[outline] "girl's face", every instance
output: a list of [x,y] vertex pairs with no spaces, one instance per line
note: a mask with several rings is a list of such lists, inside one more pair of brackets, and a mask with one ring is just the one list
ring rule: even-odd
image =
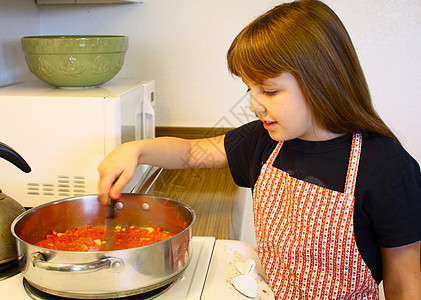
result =
[[304,140],[315,141],[327,140],[336,137],[336,135],[319,126],[315,119],[311,108],[305,98],[295,77],[291,73],[283,72],[280,76],[266,80],[263,84],[259,85],[253,84],[247,84],[251,93],[251,97],[250,110],[257,115],[273,140],[280,141],[290,140],[296,138]]

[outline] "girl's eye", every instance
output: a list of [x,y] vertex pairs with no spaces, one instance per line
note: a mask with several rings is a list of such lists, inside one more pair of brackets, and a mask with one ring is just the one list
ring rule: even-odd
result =
[[277,94],[277,91],[275,90],[271,91],[273,90],[268,91],[266,90],[264,91],[263,92],[263,93],[269,96],[272,96]]

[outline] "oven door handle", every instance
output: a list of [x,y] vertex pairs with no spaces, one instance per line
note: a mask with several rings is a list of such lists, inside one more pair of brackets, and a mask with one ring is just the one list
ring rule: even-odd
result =
[[31,261],[33,266],[42,269],[49,271],[54,271],[68,273],[74,272],[83,273],[99,271],[99,270],[106,269],[113,272],[121,272],[124,268],[124,263],[121,259],[113,257],[105,257],[94,262],[71,264],[73,263],[52,263],[47,261],[44,255],[40,252],[36,252],[31,255]]

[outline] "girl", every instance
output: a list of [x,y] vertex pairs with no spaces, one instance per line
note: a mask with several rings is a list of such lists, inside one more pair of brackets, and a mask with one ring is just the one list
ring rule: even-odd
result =
[[[117,200],[121,191],[131,178],[138,163],[154,165],[166,168],[229,167],[236,184],[253,188],[253,203],[258,251],[272,289],[278,299],[378,299],[378,285],[383,279],[386,299],[421,299],[420,245],[421,233],[421,177],[418,164],[402,147],[396,137],[375,112],[366,82],[352,43],[341,21],[329,7],[317,0],[299,0],[294,2],[279,5],[258,18],[241,31],[232,44],[227,54],[229,70],[244,81],[251,95],[250,109],[260,120],[251,122],[220,137],[198,140],[186,140],[174,138],[159,138],[127,143],[117,148],[99,165],[101,201],[106,205],[108,196]],[[201,161],[195,154],[195,146],[212,154],[213,160]]]

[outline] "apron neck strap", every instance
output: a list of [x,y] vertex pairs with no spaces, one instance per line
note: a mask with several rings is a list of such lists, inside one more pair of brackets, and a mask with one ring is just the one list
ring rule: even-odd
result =
[[280,141],[276,146],[274,150],[273,150],[266,163],[270,166],[273,166],[273,164],[283,144],[283,141]]
[[350,154],[346,179],[344,193],[347,194],[354,195],[359,164],[362,145],[362,137],[361,133],[354,133],[353,136],[351,149]]

